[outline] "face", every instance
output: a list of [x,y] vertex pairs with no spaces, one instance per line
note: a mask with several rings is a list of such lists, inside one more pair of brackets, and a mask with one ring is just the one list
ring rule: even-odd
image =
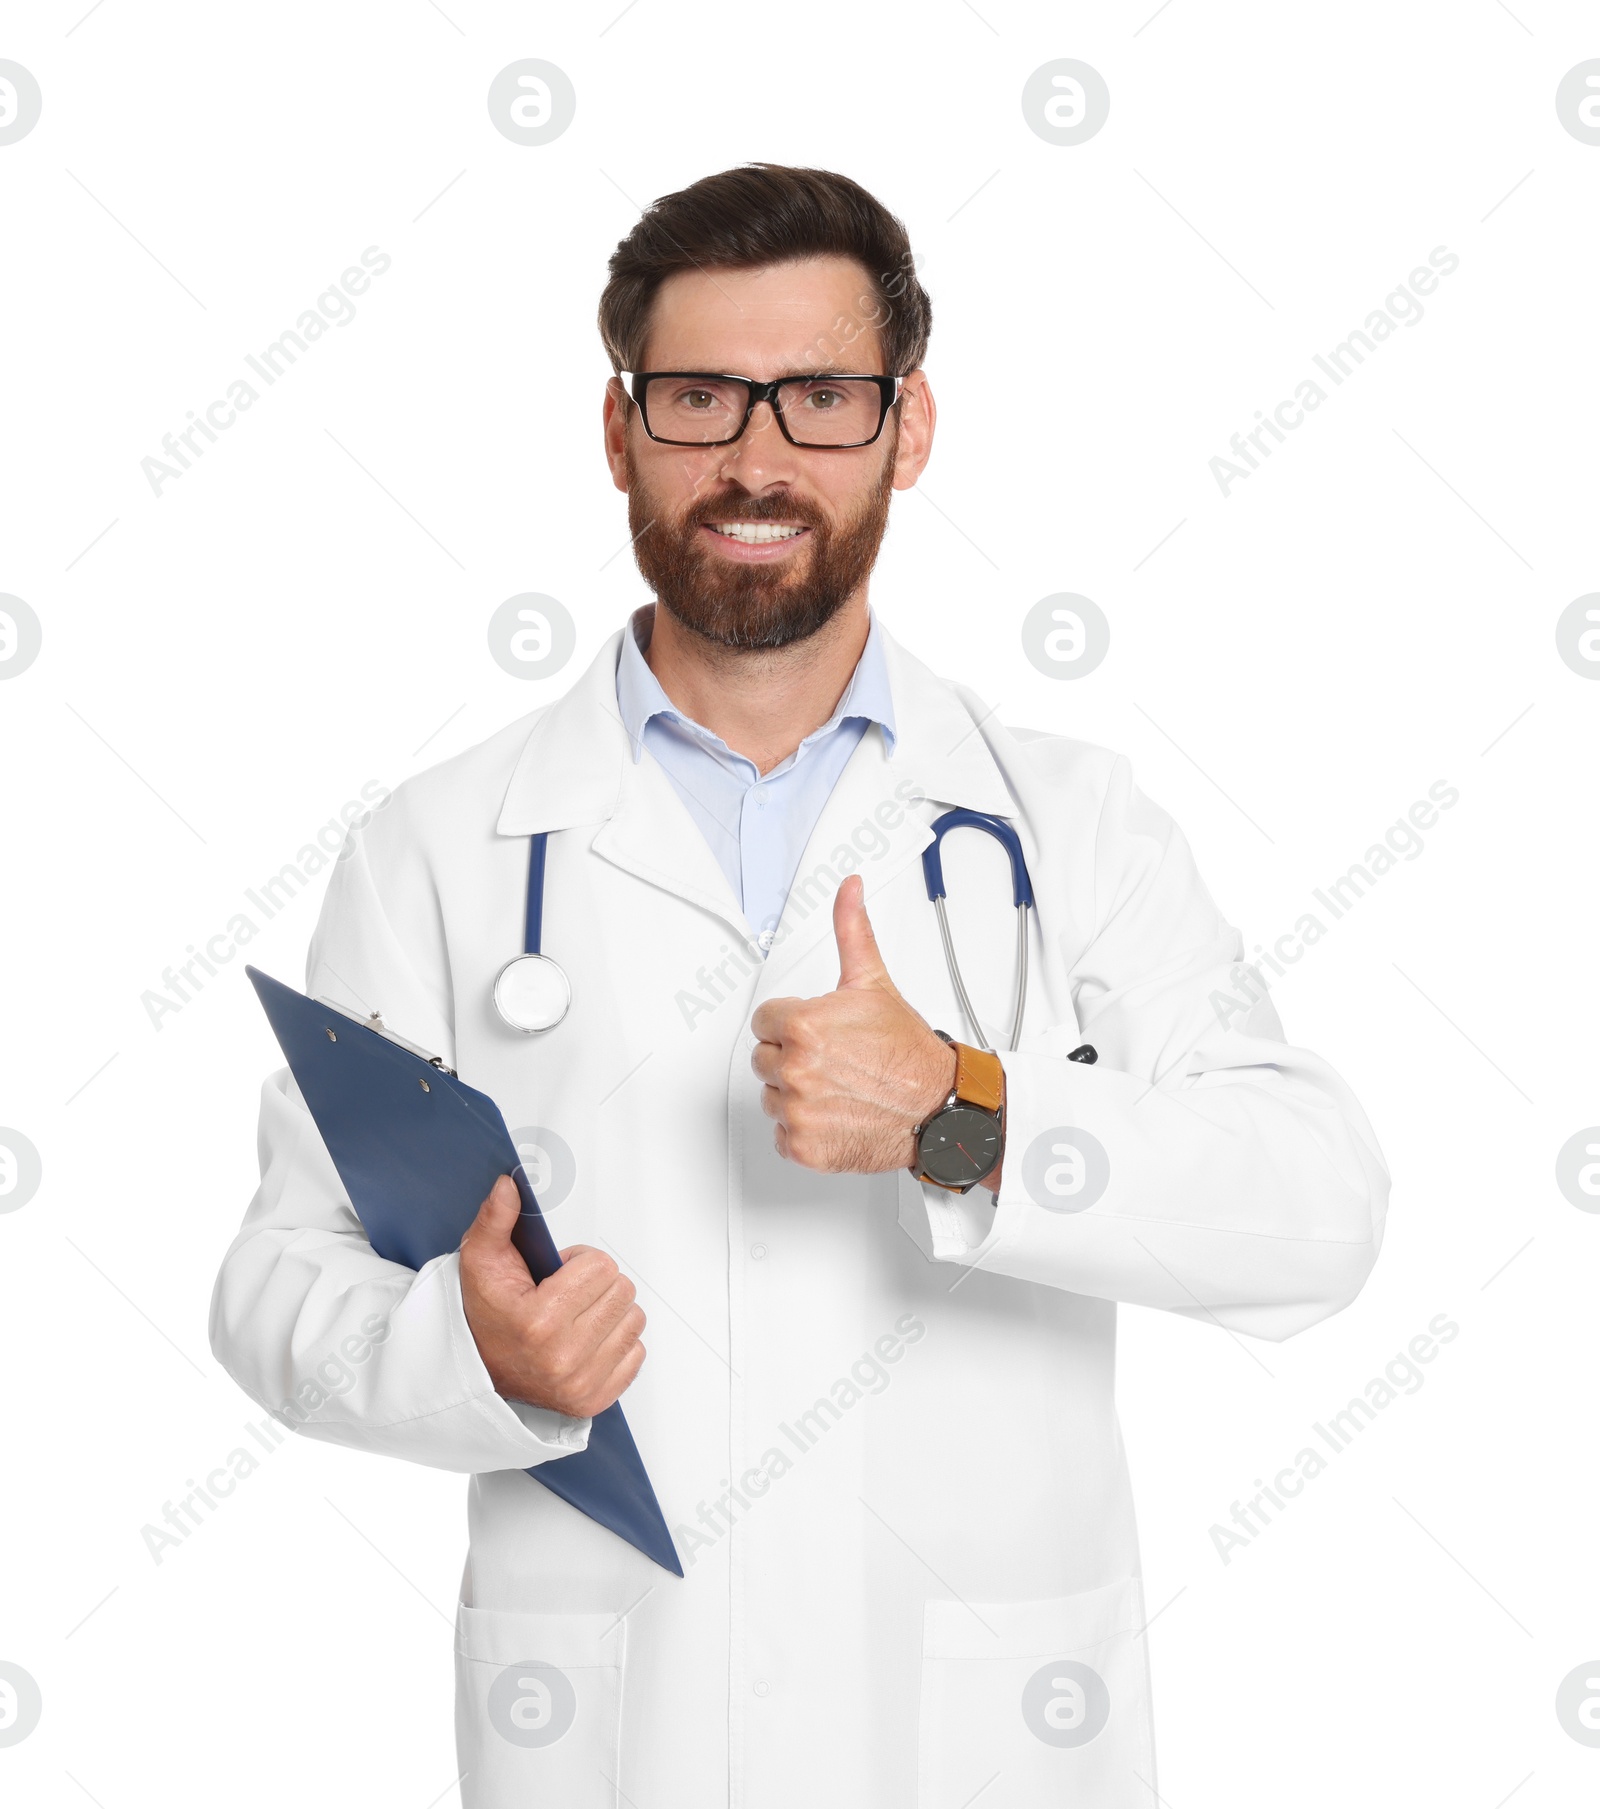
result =
[[[774,648],[803,640],[861,598],[883,537],[891,493],[914,484],[927,460],[933,430],[933,403],[921,371],[909,375],[876,443],[857,448],[794,447],[785,439],[767,402],[758,405],[741,439],[721,447],[669,446],[651,440],[615,378],[608,386],[605,427],[614,482],[627,493],[636,560],[660,603],[689,629],[724,648]],[[763,379],[807,373],[883,373],[878,327],[885,306],[856,262],[831,256],[747,270],[699,270],[670,277],[657,294],[641,369],[717,372]]]

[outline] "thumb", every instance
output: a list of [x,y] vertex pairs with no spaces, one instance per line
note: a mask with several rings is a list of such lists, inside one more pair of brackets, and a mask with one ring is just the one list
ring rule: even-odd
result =
[[478,1260],[493,1262],[505,1252],[515,1254],[511,1241],[511,1234],[521,1210],[521,1201],[516,1185],[508,1175],[500,1175],[483,1201],[474,1220],[463,1237],[461,1248],[465,1251],[471,1247]]
[[876,986],[891,992],[895,990],[881,956],[864,904],[864,884],[859,875],[850,875],[842,882],[836,894],[833,910],[833,924],[840,957],[840,977],[837,989],[851,989]]

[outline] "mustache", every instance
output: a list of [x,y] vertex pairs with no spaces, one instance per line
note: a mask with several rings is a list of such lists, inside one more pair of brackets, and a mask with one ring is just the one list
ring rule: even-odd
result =
[[693,505],[681,519],[683,527],[690,528],[722,522],[776,522],[795,523],[816,529],[826,529],[828,523],[820,508],[809,502],[794,498],[736,498],[730,496]]

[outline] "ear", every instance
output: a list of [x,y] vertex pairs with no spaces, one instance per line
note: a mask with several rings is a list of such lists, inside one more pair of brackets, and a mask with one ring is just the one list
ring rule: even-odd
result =
[[919,368],[906,376],[896,408],[899,420],[894,466],[893,487],[897,490],[910,489],[917,482],[930,457],[936,422],[936,407],[926,373]]
[[603,407],[603,435],[605,452],[615,487],[624,493],[628,492],[625,451],[626,437],[635,406],[626,394],[620,378],[613,376],[606,383]]

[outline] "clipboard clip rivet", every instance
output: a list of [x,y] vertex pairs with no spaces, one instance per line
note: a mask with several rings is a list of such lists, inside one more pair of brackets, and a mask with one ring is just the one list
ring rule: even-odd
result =
[[325,1026],[325,1033],[331,1042],[337,1042],[337,1036],[333,1029]]
[[422,1090],[426,1093],[431,1091],[430,1085],[426,1079],[419,1079],[419,1084]]

